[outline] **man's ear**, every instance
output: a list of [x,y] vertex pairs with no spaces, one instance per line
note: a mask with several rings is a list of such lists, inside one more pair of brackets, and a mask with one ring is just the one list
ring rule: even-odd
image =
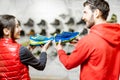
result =
[[94,16],[97,18],[101,16],[101,11],[97,9],[96,9],[94,13]]
[[4,35],[7,36],[10,34],[10,30],[8,28],[4,28],[3,31]]

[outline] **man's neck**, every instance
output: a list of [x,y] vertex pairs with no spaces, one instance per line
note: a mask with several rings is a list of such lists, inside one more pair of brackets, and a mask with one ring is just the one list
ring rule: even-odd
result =
[[106,20],[101,19],[97,19],[95,22],[95,24],[107,23]]

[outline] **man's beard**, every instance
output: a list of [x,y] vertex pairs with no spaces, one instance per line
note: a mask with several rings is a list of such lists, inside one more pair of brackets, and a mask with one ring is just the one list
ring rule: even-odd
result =
[[94,15],[92,15],[88,23],[87,28],[89,29],[95,24],[94,19]]
[[87,28],[89,29],[95,24],[93,23],[92,23],[88,25]]

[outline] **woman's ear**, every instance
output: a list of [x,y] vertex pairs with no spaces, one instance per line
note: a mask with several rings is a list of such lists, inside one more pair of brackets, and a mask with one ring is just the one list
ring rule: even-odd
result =
[[4,36],[9,36],[10,34],[10,30],[8,28],[4,28],[3,30]]

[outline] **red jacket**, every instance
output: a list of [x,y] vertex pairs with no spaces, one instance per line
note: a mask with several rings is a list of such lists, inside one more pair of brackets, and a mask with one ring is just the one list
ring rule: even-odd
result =
[[120,26],[119,24],[115,24],[108,23],[104,24],[99,24],[92,27],[89,34],[84,37],[80,40],[79,41],[77,45],[71,54],[72,55],[66,55],[65,51],[64,50],[60,50],[58,51],[59,57],[60,60],[67,69],[70,69],[76,67],[81,64],[80,79],[81,80],[119,80],[120,70]]
[[20,51],[20,45],[15,42],[12,41],[12,39],[0,39],[0,80],[30,80],[28,71],[28,67],[24,65],[20,62],[19,49]]

